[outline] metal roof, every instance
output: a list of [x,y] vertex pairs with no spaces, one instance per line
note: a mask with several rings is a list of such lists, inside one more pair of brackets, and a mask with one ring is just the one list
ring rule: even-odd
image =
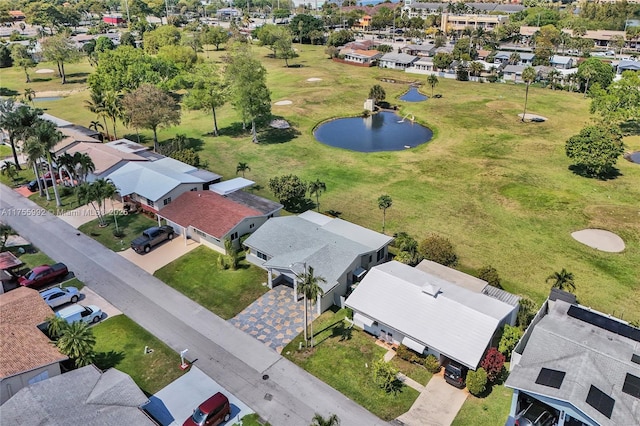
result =
[[236,178],[210,185],[209,190],[210,190],[220,195],[226,195],[228,194],[244,188],[249,187],[255,184],[255,182],[241,177]]
[[346,305],[354,310],[389,326],[408,336],[415,342],[434,349],[472,369],[476,368],[501,321],[513,312],[514,307],[477,292],[472,291],[415,268],[396,261],[392,261],[372,268],[346,301]]

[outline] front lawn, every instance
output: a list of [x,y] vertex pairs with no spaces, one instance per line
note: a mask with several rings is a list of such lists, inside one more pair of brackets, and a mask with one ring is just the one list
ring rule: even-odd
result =
[[418,396],[418,392],[406,386],[397,394],[387,393],[373,382],[371,366],[373,362],[382,358],[386,350],[376,345],[373,338],[357,328],[348,329],[343,319],[348,311],[340,310],[336,312],[328,311],[324,313],[313,322],[316,346],[311,350],[298,351],[299,344],[303,341],[303,337],[298,336],[283,349],[283,355],[299,366],[320,379],[384,420],[391,420],[408,411]]
[[155,276],[167,284],[224,319],[231,319],[267,291],[269,287],[261,285],[267,280],[265,271],[243,260],[240,263],[240,267],[235,271],[229,269],[225,270],[220,268],[218,260],[221,254],[204,246],[200,246],[155,272]]
[[[478,426],[484,426],[503,425],[506,421],[509,413],[513,393],[512,389],[506,388],[503,384],[506,379],[506,373],[504,379],[490,387],[487,394],[479,398],[469,394],[466,400],[451,426],[463,426],[471,424]],[[509,370],[509,363],[505,363],[505,371]]]
[[121,237],[115,237],[113,233],[115,229],[114,219],[114,215],[108,215],[104,218],[108,226],[100,228],[98,219],[97,219],[82,225],[77,229],[86,235],[94,239],[106,247],[116,252],[129,248],[132,240],[141,235],[143,231],[150,227],[157,226],[157,222],[141,213],[136,214],[118,215],[117,218],[118,229],[125,234]]
[[40,196],[38,190],[27,198],[41,207],[48,210],[53,214],[58,214],[58,209],[67,211],[72,210],[80,206],[77,201],[74,188],[62,186],[58,183],[57,188],[60,198],[61,206],[57,207],[55,195],[53,187],[48,187],[47,190],[49,192],[50,200],[47,200],[46,195]]
[[[95,363],[99,368],[104,369],[114,367],[130,375],[139,387],[148,395],[155,393],[185,373],[179,368],[180,356],[165,344],[124,315],[118,315],[110,318],[92,328],[96,341],[95,349],[97,356]],[[154,351],[153,353],[144,354],[145,345]]]
[[397,356],[395,356],[390,362],[397,370],[422,385],[426,385],[429,381],[433,375],[426,368],[422,366],[402,359]]

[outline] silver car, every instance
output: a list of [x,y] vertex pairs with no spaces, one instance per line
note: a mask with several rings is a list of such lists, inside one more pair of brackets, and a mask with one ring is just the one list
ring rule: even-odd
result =
[[40,293],[43,298],[48,305],[53,308],[63,305],[67,303],[76,303],[79,299],[79,290],[74,287],[69,287],[63,288],[59,287],[55,287],[47,290],[45,290]]
[[548,410],[541,406],[531,403],[515,417],[515,426],[553,426],[556,422],[556,418]]

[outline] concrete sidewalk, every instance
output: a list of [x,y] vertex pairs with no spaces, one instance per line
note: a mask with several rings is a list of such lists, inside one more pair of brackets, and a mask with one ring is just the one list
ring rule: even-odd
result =
[[[309,424],[315,412],[325,416],[336,413],[343,426],[382,425],[386,423],[326,384],[309,374],[258,341],[166,285],[135,265],[86,236],[53,215],[33,216],[4,215],[0,219],[57,261],[65,262],[85,284],[177,352],[188,347],[190,360],[196,359],[200,369],[251,407],[265,419],[275,426],[297,426]],[[0,207],[10,209],[34,209],[36,205],[5,186],[0,184]]]

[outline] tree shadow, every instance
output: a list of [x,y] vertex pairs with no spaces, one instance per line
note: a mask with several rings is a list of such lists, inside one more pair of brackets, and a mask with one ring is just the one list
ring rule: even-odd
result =
[[342,212],[340,211],[330,209],[324,211],[325,214],[331,216],[331,217],[340,218],[340,217],[342,214]]
[[8,97],[17,96],[19,95],[19,92],[15,91],[15,90],[3,87],[0,87],[0,96],[4,96]]
[[89,73],[85,72],[78,72],[76,73],[66,74],[66,83],[64,84],[85,84],[87,80]]
[[353,330],[351,326],[345,326],[345,322],[342,320],[338,323],[333,325],[331,337],[334,338],[338,338],[339,341],[344,341],[351,340],[352,336]]
[[260,133],[258,138],[260,144],[276,144],[285,143],[290,141],[298,137],[301,133],[293,127],[288,128],[290,129],[279,129],[269,128],[265,130]]
[[244,130],[241,122],[235,122],[230,125],[226,127],[219,129],[219,135],[223,135],[233,137],[247,136],[250,135],[250,122]]
[[152,143],[152,138],[148,138],[141,134],[137,133],[128,133],[121,136],[123,138],[144,145]]
[[95,354],[94,363],[96,366],[102,370],[106,370],[117,366],[123,361],[125,357],[125,353],[120,351],[118,352],[112,350],[108,352],[100,352]]
[[300,199],[294,199],[288,200],[282,203],[284,207],[288,212],[295,213],[302,213],[315,207],[315,203],[310,199],[306,198]]
[[592,172],[585,167],[581,165],[571,165],[567,168],[578,176],[606,181],[607,181],[616,179],[624,175],[616,167],[612,167],[607,171],[600,174],[596,174]]
[[625,135],[634,136],[640,135],[640,120],[631,120],[620,124],[620,128],[621,132]]

